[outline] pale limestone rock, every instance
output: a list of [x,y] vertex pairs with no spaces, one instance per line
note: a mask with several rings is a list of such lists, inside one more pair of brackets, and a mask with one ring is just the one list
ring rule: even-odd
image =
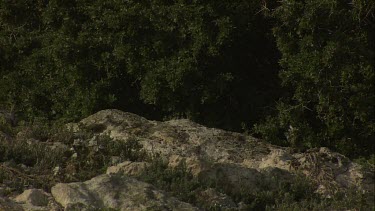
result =
[[[250,190],[253,192],[259,191],[258,185],[265,182],[267,178],[276,178],[280,181],[290,181],[295,177],[291,173],[285,170],[279,168],[273,167],[266,167],[261,169],[247,168],[237,164],[233,163],[213,163],[210,165],[207,163],[202,164],[195,160],[189,158],[185,159],[178,156],[172,156],[169,162],[169,167],[176,167],[183,162],[193,175],[198,177],[202,181],[209,181],[214,183],[218,183],[225,184],[232,188],[232,192],[235,192],[245,190]],[[277,186],[277,184],[273,181],[267,181],[267,185]],[[195,167],[194,164],[200,166],[194,170],[191,166]]]
[[79,130],[79,125],[74,123],[67,123],[65,126],[67,130],[74,132],[78,132]]
[[[109,134],[113,139],[126,140],[137,138],[148,153],[161,155],[165,160],[169,161],[169,166],[176,166],[183,160],[193,174],[202,178],[221,179],[213,173],[226,175],[226,179],[232,183],[234,188],[239,187],[238,183],[243,187],[256,187],[260,179],[266,175],[267,169],[278,169],[288,173],[282,177],[287,178],[297,172],[301,172],[322,186],[343,189],[354,186],[367,191],[374,191],[373,172],[364,173],[358,166],[345,157],[326,148],[313,149],[303,153],[295,153],[289,148],[279,147],[268,144],[254,138],[237,133],[206,127],[185,119],[179,120],[172,120],[164,122],[150,121],[137,115],[116,110],[104,110],[82,120],[80,124],[90,128],[94,128],[97,134]],[[273,170],[271,174],[277,172]]]
[[129,176],[137,176],[141,174],[146,168],[148,165],[148,163],[144,162],[136,162],[126,161],[114,166],[108,167],[106,173],[109,174],[123,174]]
[[[303,153],[295,153],[289,148],[274,146],[251,137],[240,134],[212,128],[205,127],[186,119],[162,122],[150,121],[137,115],[115,110],[103,110],[83,120],[79,124],[94,131],[95,135],[107,134],[115,139],[127,141],[134,138],[140,141],[147,153],[160,155],[163,161],[168,162],[168,166],[173,168],[183,163],[200,181],[209,181],[224,184],[233,193],[243,190],[253,192],[259,191],[262,183],[273,188],[278,186],[280,182],[292,182],[296,172],[301,172],[318,183],[316,191],[329,198],[335,190],[353,188],[365,191],[374,191],[374,172],[364,171],[360,165],[352,162],[347,158],[326,148],[311,149]],[[120,157],[114,157],[110,160],[114,166],[109,167],[106,174],[100,175],[84,182],[64,184],[58,184],[53,187],[51,196],[39,190],[27,190],[13,200],[0,197],[0,210],[62,210],[56,202],[60,203],[66,210],[97,210],[111,208],[117,210],[199,210],[190,204],[184,203],[157,190],[151,185],[137,180],[128,176],[138,176],[146,169],[149,164],[144,162],[133,162],[127,161],[117,164],[122,161]],[[237,205],[226,196],[211,189],[200,192],[201,200],[206,200],[208,205],[215,205],[222,210],[241,210],[242,205]],[[97,147],[98,141],[94,138],[90,140],[74,139],[74,145]],[[65,146],[58,144],[51,146],[52,149],[60,148],[65,151],[69,149]],[[80,133],[78,124],[69,124],[73,131]],[[57,175],[62,173],[60,167],[56,167],[53,172]],[[42,198],[47,195],[47,202],[41,202],[33,198]],[[10,161],[2,165],[13,165]]]
[[109,175],[105,174],[93,178],[85,182],[81,182],[65,184],[61,183],[56,185],[52,188],[51,192],[57,202],[61,204],[66,210],[71,210],[110,209],[135,211],[142,210],[179,210],[183,211],[198,210],[198,209],[189,204],[180,201],[172,197],[169,197],[162,192],[158,191],[151,185],[123,175],[113,174]]
[[290,166],[289,164],[293,158],[294,157],[285,151],[287,150],[281,149],[272,149],[268,156],[262,158],[262,162],[259,164],[259,168],[261,169],[269,167],[276,167],[282,169],[288,170]]
[[171,155],[168,162],[169,167],[174,168],[181,164],[183,162],[186,167],[194,176],[198,176],[201,172],[210,168],[209,163],[205,162],[204,160],[200,160],[199,158],[195,156],[189,157],[188,158],[177,155]]
[[61,207],[54,201],[51,195],[39,189],[28,189],[30,190],[26,190],[21,194],[17,196],[13,199],[13,201],[18,203],[18,205],[22,206],[22,209],[26,211],[60,211]]
[[43,191],[44,190],[36,189],[28,189],[30,190],[25,190],[22,194],[18,195],[15,199],[16,202],[21,203],[27,203],[36,206],[47,206],[48,204],[48,194]]

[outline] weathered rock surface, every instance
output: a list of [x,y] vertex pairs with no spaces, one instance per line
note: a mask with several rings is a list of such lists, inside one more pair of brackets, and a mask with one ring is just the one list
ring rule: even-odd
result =
[[30,189],[26,190],[21,194],[14,198],[14,201],[18,203],[18,205],[22,206],[23,210],[38,210],[42,211],[43,210],[47,211],[56,210],[54,211],[60,210],[61,207],[55,202],[51,195],[39,189]]
[[122,174],[130,176],[137,176],[141,174],[145,169],[148,165],[146,162],[137,162],[125,161],[125,162],[118,164],[119,165],[108,167],[106,173],[109,174]]
[[18,195],[15,199],[16,202],[23,203],[28,203],[34,206],[46,206],[48,203],[48,195],[43,191],[39,189],[31,189],[24,191],[22,194]]
[[164,193],[157,190],[151,185],[123,175],[113,174],[109,175],[105,174],[95,177],[88,181],[82,182],[65,184],[61,183],[53,187],[51,191],[56,201],[60,204],[67,210],[91,210],[109,208],[120,210],[127,210],[131,211],[144,210],[186,210],[198,210],[198,209],[186,203],[180,201],[172,197],[168,197]]
[[[225,184],[233,192],[245,190],[255,192],[262,188],[261,184],[267,181],[267,185],[276,187],[280,181],[292,181],[297,173],[302,173],[311,179],[317,182],[317,192],[324,194],[329,194],[340,189],[344,190],[351,188],[370,192],[374,192],[374,172],[363,171],[360,166],[339,153],[333,152],[326,148],[312,149],[304,153],[296,153],[291,149],[272,145],[252,137],[236,133],[213,128],[208,128],[185,119],[162,122],[148,120],[137,115],[116,110],[104,110],[84,119],[80,123],[68,125],[79,134],[80,125],[91,129],[96,135],[107,134],[114,139],[126,141],[136,139],[140,142],[147,153],[161,155],[170,167],[175,167],[183,162],[199,180]],[[112,157],[111,162],[113,166],[107,168],[106,174],[99,175],[87,181],[72,183],[60,183],[52,187],[50,194],[38,189],[30,189],[15,197],[5,197],[7,190],[0,188],[0,210],[97,210],[104,209],[127,210],[199,210],[192,205],[182,202],[151,185],[133,178],[141,174],[149,164],[145,162],[138,162],[124,161],[117,157]],[[200,191],[198,200],[207,205],[216,205],[222,210],[241,210],[241,202],[237,204],[229,197],[211,188]],[[46,143],[51,150],[58,149],[64,152],[70,151],[69,146],[59,142]],[[76,139],[72,145],[82,145],[85,140],[89,146],[95,147],[98,143],[94,138],[90,140]],[[61,174],[60,169],[58,165],[54,171],[55,175]],[[9,161],[1,164],[5,166],[16,165]],[[76,153],[70,156],[75,157]]]
[[374,191],[374,172],[363,172],[358,164],[352,162],[344,156],[338,153],[332,152],[328,148],[313,149],[303,153],[293,153],[292,149],[270,145],[255,138],[236,133],[213,128],[208,128],[188,120],[184,119],[163,122],[151,121],[137,115],[116,110],[103,110],[79,122],[87,127],[92,128],[98,133],[110,134],[111,138],[125,140],[138,138],[147,152],[161,155],[168,159],[170,166],[175,166],[183,159],[189,169],[190,167],[194,175],[214,180],[225,179],[232,184],[234,188],[240,187],[256,188],[256,183],[266,175],[273,176],[280,176],[285,179],[292,177],[295,172],[299,171],[317,182],[321,188],[320,190],[331,191],[338,189],[353,187],[368,191]]

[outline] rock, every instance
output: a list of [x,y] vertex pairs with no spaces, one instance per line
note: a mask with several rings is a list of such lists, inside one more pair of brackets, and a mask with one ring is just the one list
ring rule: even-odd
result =
[[98,146],[98,137],[97,136],[93,136],[92,138],[88,143],[88,147],[93,147]]
[[335,190],[355,187],[365,191],[374,191],[374,172],[364,173],[359,166],[340,154],[332,152],[326,148],[313,149],[303,153],[296,153],[289,148],[275,146],[261,141],[255,138],[237,133],[206,127],[185,119],[173,120],[164,122],[150,121],[137,115],[116,110],[103,110],[82,120],[79,124],[89,128],[95,128],[96,134],[109,134],[113,139],[126,140],[136,137],[148,153],[160,155],[169,161],[169,166],[175,166],[183,160],[193,174],[200,177],[214,178],[214,172],[220,172],[227,176],[228,181],[238,182],[240,178],[243,186],[256,187],[256,182],[266,174],[265,169],[280,169],[287,173],[286,178],[297,172],[301,172],[311,179],[317,182],[317,186],[331,187]]
[[77,159],[78,157],[78,153],[73,153],[73,156],[72,154],[71,159]]
[[53,175],[56,176],[61,174],[61,170],[62,171],[60,166],[56,166],[53,170]]
[[48,204],[48,194],[43,191],[44,190],[36,189],[28,189],[30,190],[25,190],[22,194],[18,195],[15,199],[16,202],[21,203],[27,203],[34,206],[47,206]]
[[13,201],[18,203],[23,208],[20,210],[31,211],[58,211],[62,210],[60,206],[55,202],[51,195],[39,189],[28,189],[30,190],[26,190],[21,194],[17,196],[13,199]]
[[287,170],[290,168],[290,165],[289,165],[293,158],[293,156],[283,149],[272,149],[268,155],[266,157],[262,158],[262,162],[260,163],[259,168],[263,169],[264,168],[271,167],[275,167]]
[[[70,158],[80,159],[79,149],[86,147],[99,150],[101,146],[97,136],[105,134],[120,141],[138,140],[148,154],[153,155],[159,155],[161,160],[168,163],[169,167],[174,168],[183,165],[201,182],[217,185],[218,190],[231,194],[237,195],[242,191],[251,194],[265,189],[270,190],[279,188],[280,184],[288,184],[295,181],[297,173],[302,173],[316,183],[316,192],[330,198],[336,190],[344,190],[353,189],[374,192],[374,172],[362,170],[361,166],[351,161],[341,154],[333,152],[326,148],[311,149],[303,153],[298,153],[289,148],[274,146],[252,137],[213,128],[208,128],[186,119],[161,122],[148,120],[137,115],[115,110],[104,110],[86,118],[76,124],[72,123],[67,126],[74,130],[76,137],[73,144],[68,146],[60,142],[52,143],[48,142],[38,143],[47,145],[53,151],[58,151],[69,152]],[[151,185],[137,180],[131,176],[139,176],[151,163],[124,161],[122,156],[113,156],[109,161],[113,166],[107,168],[106,174],[97,176],[87,181],[72,183],[60,183],[52,187],[51,194],[46,193],[37,189],[31,189],[14,198],[4,198],[10,195],[8,189],[12,181],[3,180],[0,189],[0,210],[99,210],[103,209],[130,210],[199,210],[193,205],[179,201]],[[198,205],[203,204],[203,209],[234,210],[248,210],[250,205],[243,202],[237,204],[229,197],[215,189],[196,189]],[[65,176],[74,175],[76,171],[74,165],[62,166],[57,165],[50,173],[59,178]],[[0,164],[4,167],[15,168],[21,166],[24,173],[28,172],[29,167],[18,164],[11,160]],[[31,129],[23,133],[19,133],[15,140],[34,142],[27,133],[32,133]],[[88,129],[94,133],[93,138],[88,140],[82,138],[80,128]]]
[[197,157],[190,157],[188,158],[182,157],[178,155],[171,155],[168,163],[169,167],[175,168],[182,163],[187,166],[186,167],[194,176],[198,176],[201,172],[210,168],[209,164],[206,161],[202,160],[201,160]]
[[[267,184],[267,186],[274,187],[276,188],[280,182],[285,181],[291,181],[296,177],[292,173],[278,168],[273,167],[269,167],[261,170],[250,168],[246,168],[240,165],[232,164],[217,163],[211,166],[208,170],[202,172],[198,175],[199,181],[208,181],[214,184],[221,186],[227,187],[228,190],[233,193],[240,193],[246,191],[253,193],[261,191],[263,187],[259,184]],[[270,178],[277,178],[277,180],[273,180]]]
[[198,210],[198,209],[187,203],[182,202],[172,197],[167,196],[162,192],[157,190],[151,185],[123,175],[113,174],[109,175],[105,174],[93,178],[85,182],[69,183],[68,184],[60,183],[52,187],[51,192],[56,201],[62,205],[67,210],[75,210],[110,209],[135,211],[140,210],[187,210]]
[[144,162],[136,162],[126,161],[124,162],[119,164],[115,166],[108,167],[106,173],[109,174],[122,174],[130,176],[137,176],[141,174],[146,168],[148,165],[148,163]]
[[355,188],[365,192],[374,192],[375,188],[374,183],[374,172],[367,172],[363,170],[360,165],[350,161],[348,158],[338,153],[330,151],[328,148],[323,147],[321,148],[311,149],[301,155],[295,156],[295,161],[297,164],[297,169],[303,172],[307,176],[311,178],[318,183],[319,186],[318,191],[325,195],[333,194],[335,189],[341,189],[343,190]]
[[74,139],[73,142],[73,146],[82,146],[84,142],[84,140],[82,139]]
[[199,177],[201,181],[208,181],[215,182],[219,184],[225,184],[235,191],[241,191],[245,189],[256,191],[257,189],[257,182],[263,178],[261,173],[255,169],[251,169],[242,167],[234,164],[214,164],[209,170],[199,173]]
[[79,130],[79,125],[74,123],[68,123],[65,125],[67,130],[73,132],[78,132]]
[[49,194],[40,189],[28,189],[30,190],[26,190],[21,194],[15,197],[13,200],[15,202],[23,208],[20,210],[31,211],[58,211],[62,210],[61,206],[58,205],[52,197],[51,194]]

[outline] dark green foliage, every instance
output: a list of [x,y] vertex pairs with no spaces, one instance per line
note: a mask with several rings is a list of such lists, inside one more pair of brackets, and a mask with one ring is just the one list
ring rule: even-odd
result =
[[[290,0],[281,2],[256,0],[243,0],[227,1],[217,0],[129,1],[109,0],[101,1],[39,0],[11,1],[5,0],[0,2],[0,108],[15,111],[21,119],[29,120],[40,117],[63,121],[74,121],[104,108],[114,108],[137,113],[149,118],[158,119],[177,117],[186,117],[204,124],[234,130],[246,129],[273,111],[274,115],[256,127],[255,131],[270,142],[290,146],[305,147],[328,146],[348,155],[370,154],[374,146],[374,92],[374,1],[359,0],[347,1],[342,0],[302,1]],[[280,88],[280,78],[285,88]],[[285,96],[277,103],[280,96]]]
[[[78,119],[100,109],[112,107],[135,112],[155,118],[177,116],[189,117],[204,123],[239,130],[241,123],[252,124],[258,119],[264,111],[263,107],[272,104],[278,95],[274,88],[278,87],[277,78],[277,63],[278,53],[272,38],[270,23],[258,12],[262,9],[260,1],[154,1],[62,1],[52,0],[46,1],[31,0],[19,2],[2,1],[0,5],[1,74],[0,103],[4,107],[15,106],[18,112],[26,118],[30,118],[41,115],[52,119],[65,118],[69,120]],[[149,105],[157,106],[159,112],[154,112],[154,107]]]
[[151,37],[144,37],[141,56],[149,66],[139,68],[132,74],[141,75],[141,98],[147,102],[158,105],[173,115],[186,116],[210,125],[220,126],[233,129],[238,128],[241,122],[252,123],[257,119],[262,111],[262,107],[271,104],[277,93],[272,88],[277,87],[276,77],[277,69],[277,52],[272,41],[269,24],[261,14],[256,14],[260,9],[260,1],[235,1],[231,2],[215,1],[177,1],[170,4],[154,1],[151,5],[151,17],[147,18]]
[[312,1],[297,1],[292,0],[283,2],[276,9],[273,14],[278,22],[274,29],[278,47],[282,54],[281,65],[283,69],[280,73],[283,85],[289,89],[288,95],[277,107],[277,116],[269,119],[262,125],[257,125],[256,130],[264,135],[268,140],[286,145],[310,147],[319,146],[328,146],[348,155],[369,154],[373,153],[374,147],[375,118],[374,107],[375,103],[374,40],[374,10],[375,6],[374,1],[344,1],[334,0]]
[[[121,38],[118,36],[126,31],[117,32],[102,25],[102,21],[91,17],[102,13],[95,7],[101,5],[86,5],[85,2],[77,3],[70,1],[38,1],[34,0],[17,3],[10,1],[2,1],[0,6],[1,10],[1,49],[2,53],[1,72],[1,92],[0,97],[2,106],[14,106],[23,118],[29,119],[38,116],[42,116],[55,119],[62,118],[69,120],[81,118],[88,115],[97,110],[113,106],[115,101],[119,98],[126,98],[121,105],[123,106],[134,105],[137,98],[137,92],[133,87],[134,81],[127,75],[122,63],[115,60],[110,55]],[[117,14],[119,18],[123,14]]]

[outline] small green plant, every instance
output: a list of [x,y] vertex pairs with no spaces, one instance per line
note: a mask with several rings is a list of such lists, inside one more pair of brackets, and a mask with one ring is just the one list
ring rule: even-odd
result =
[[360,158],[353,160],[357,163],[361,165],[362,169],[369,171],[375,172],[375,154],[373,154],[368,157],[369,158],[364,157],[360,157]]
[[[4,133],[8,135],[13,135],[14,133],[14,129],[7,119],[6,120],[5,116],[1,115],[1,112],[0,114],[0,133]],[[1,135],[0,138],[1,140]]]

